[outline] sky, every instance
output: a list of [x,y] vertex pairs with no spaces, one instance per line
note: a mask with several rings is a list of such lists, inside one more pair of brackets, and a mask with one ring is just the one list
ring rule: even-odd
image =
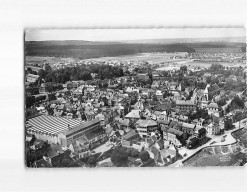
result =
[[114,41],[151,39],[167,39],[172,38],[170,39],[179,38],[202,38],[235,37],[245,37],[245,28],[162,28],[160,29],[42,29],[26,30],[25,39],[27,41],[34,41],[57,40],[74,40],[97,41]]

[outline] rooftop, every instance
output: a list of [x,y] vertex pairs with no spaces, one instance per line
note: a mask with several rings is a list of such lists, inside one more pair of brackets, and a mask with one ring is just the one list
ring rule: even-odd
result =
[[94,119],[90,121],[88,121],[86,122],[78,125],[74,127],[69,130],[67,130],[67,135],[71,134],[78,131],[82,129],[84,129],[88,127],[97,123],[101,124],[100,123],[99,119]]
[[195,105],[194,101],[181,100],[177,100],[176,103],[176,105]]
[[137,135],[138,133],[137,134],[134,130],[130,130],[128,133],[122,136],[123,139],[127,140],[132,137]]
[[139,110],[132,110],[132,111],[128,113],[125,117],[126,118],[134,118],[139,119],[140,117],[140,115]]
[[206,107],[211,108],[218,108],[218,104],[213,102],[211,103]]
[[156,126],[157,124],[157,122],[153,120],[138,120],[137,123],[138,124],[141,126],[145,127],[152,126]]
[[68,130],[68,126],[69,124],[71,128],[75,127],[81,124],[81,122],[77,120],[73,119],[62,118],[58,117],[41,115],[40,116],[34,117],[30,119],[27,120],[27,124],[28,124],[32,127],[28,129],[28,131],[41,132],[47,134],[56,135],[60,133]]

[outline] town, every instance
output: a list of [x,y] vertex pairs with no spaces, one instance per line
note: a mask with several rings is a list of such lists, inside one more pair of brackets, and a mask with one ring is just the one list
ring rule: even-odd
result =
[[[44,61],[39,65],[27,64],[25,81],[26,95],[25,111],[26,121],[26,163],[28,167],[149,167],[182,166],[187,165],[193,155],[208,147],[221,146],[219,153],[243,154],[240,159],[236,159],[231,165],[244,165],[246,161],[246,142],[234,138],[232,134],[237,130],[246,129],[245,125],[247,121],[246,76],[246,66],[222,65],[221,62],[245,63],[246,58],[244,53],[239,54],[233,53],[224,54],[175,52],[177,53],[164,54],[168,56],[164,61],[155,62],[145,61],[97,60],[80,60],[68,63],[63,62],[51,64]],[[199,59],[210,62],[211,66],[194,65],[192,64]],[[224,145],[235,144],[233,149],[225,149]],[[212,154],[216,155],[214,149]],[[161,55],[156,53],[151,55]],[[199,166],[204,166],[202,162]]]

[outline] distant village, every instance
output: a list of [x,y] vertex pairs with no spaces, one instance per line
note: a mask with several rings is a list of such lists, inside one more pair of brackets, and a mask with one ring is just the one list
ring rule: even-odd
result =
[[[25,80],[25,89],[26,93],[25,104],[25,131],[26,163],[28,167],[155,167],[172,166],[193,154],[200,148],[214,140],[219,140],[224,143],[224,133],[240,127],[240,124],[247,122],[246,71],[245,67],[237,66],[222,66],[219,62],[243,62],[246,57],[239,54],[194,53],[184,55],[187,60],[191,57],[200,61],[206,60],[215,62],[208,68],[197,66],[179,65],[177,69],[171,70],[155,70],[162,65],[146,62],[135,62],[105,61],[85,60],[72,63],[62,62],[50,65],[45,62],[41,65],[28,64],[29,67],[38,67],[42,69],[46,66],[50,66],[50,71],[70,66],[74,67],[82,65],[89,66],[96,63],[101,65],[120,66],[123,70],[124,76],[100,80],[98,73],[91,73],[91,80],[71,80],[64,83],[51,83],[40,77],[39,72],[35,75],[30,69],[26,71]],[[180,162],[177,166],[184,166]],[[171,59],[177,58],[173,55]]]

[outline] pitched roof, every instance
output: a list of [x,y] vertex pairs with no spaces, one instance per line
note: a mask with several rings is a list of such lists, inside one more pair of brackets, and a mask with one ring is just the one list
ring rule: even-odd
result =
[[172,128],[177,126],[178,122],[176,121],[172,121],[169,126],[170,127]]
[[162,129],[162,130],[167,132],[178,136],[182,136],[183,134],[183,132],[175,129],[173,128],[165,128],[167,129]]
[[176,105],[195,105],[195,102],[194,101],[182,100],[177,100],[176,103]]
[[138,135],[140,135],[133,130],[131,130],[126,134],[121,137],[126,140],[130,139],[130,138],[135,136]]
[[154,126],[158,125],[157,124],[157,122],[153,120],[141,120],[141,119],[137,121],[137,125],[138,124],[143,127]]
[[128,113],[125,117],[126,118],[134,118],[139,119],[140,117],[139,110],[132,110],[132,111]]
[[194,124],[184,123],[183,122],[182,127],[194,129],[195,125]]
[[170,124],[170,121],[166,120],[157,120],[157,122],[161,124],[168,125]]
[[163,104],[155,106],[154,109],[158,111],[163,111],[172,109],[171,108],[171,104],[169,103],[163,103]]
[[218,104],[213,102],[211,103],[206,107],[211,108],[218,108]]
[[121,125],[128,126],[130,125],[130,120],[128,119],[121,119],[121,117],[118,121]]

